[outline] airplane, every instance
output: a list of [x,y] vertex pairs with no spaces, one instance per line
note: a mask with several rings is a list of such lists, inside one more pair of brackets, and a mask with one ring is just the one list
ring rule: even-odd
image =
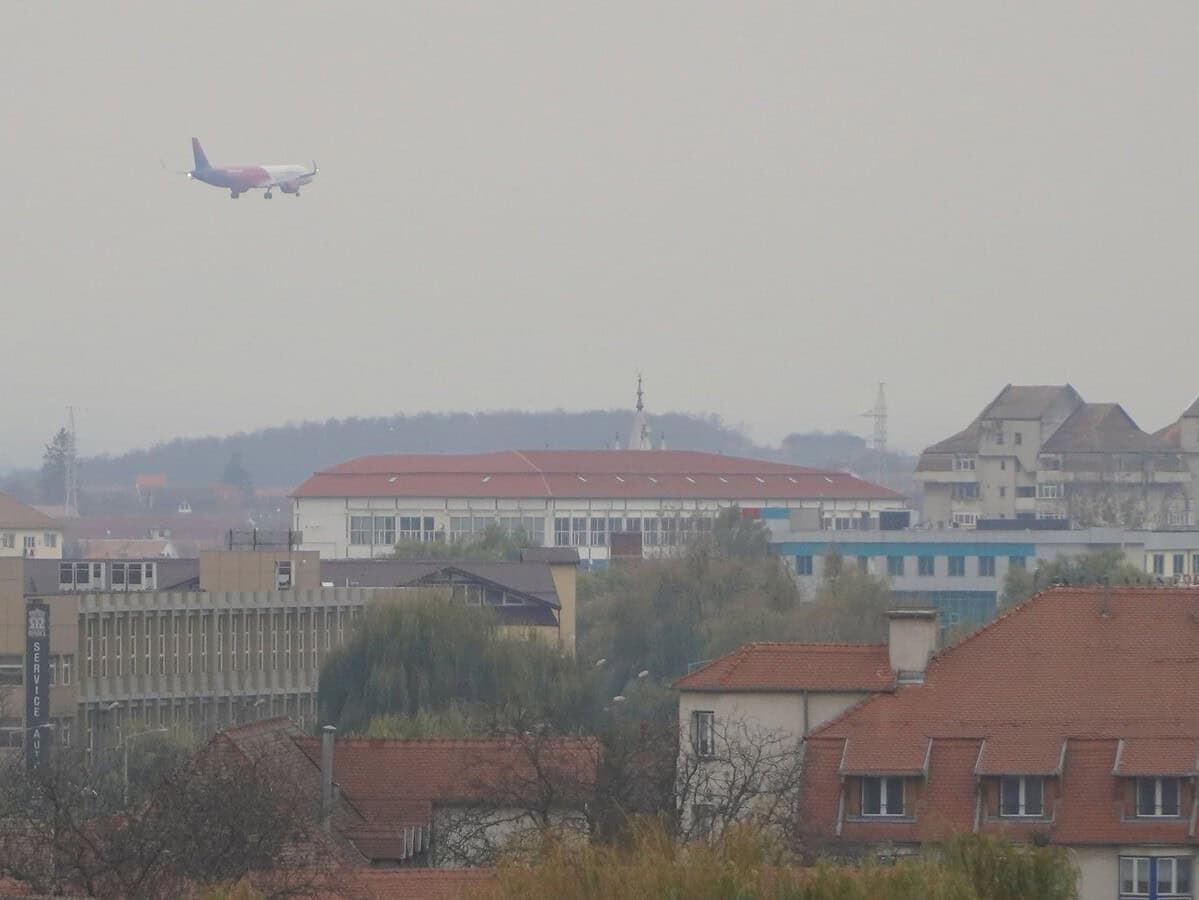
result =
[[224,166],[215,167],[210,164],[198,139],[193,136],[192,143],[195,166],[192,170],[178,173],[210,185],[230,190],[231,199],[237,199],[241,194],[254,189],[265,189],[264,199],[272,199],[274,188],[298,197],[302,186],[311,183],[318,171],[316,163],[312,164],[311,170],[302,165]]

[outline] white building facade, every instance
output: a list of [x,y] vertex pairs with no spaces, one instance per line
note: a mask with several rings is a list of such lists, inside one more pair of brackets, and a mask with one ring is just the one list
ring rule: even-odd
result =
[[366,558],[391,555],[397,542],[469,541],[494,524],[510,532],[521,531],[539,547],[576,547],[584,564],[607,562],[613,534],[638,533],[646,555],[666,555],[703,532],[722,509],[737,505],[747,517],[759,517],[764,509],[809,509],[818,521],[833,516],[858,522],[862,528],[878,527],[879,512],[906,508],[900,494],[845,473],[690,451],[587,450],[583,451],[512,451],[467,455],[396,455],[364,457],[318,472],[293,492],[293,528],[303,534],[303,547],[327,558]]

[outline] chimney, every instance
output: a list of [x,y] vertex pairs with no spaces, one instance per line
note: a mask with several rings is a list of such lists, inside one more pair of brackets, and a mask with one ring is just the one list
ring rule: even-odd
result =
[[889,627],[888,644],[890,663],[899,683],[923,683],[925,671],[928,661],[937,648],[938,636],[937,611],[931,608],[895,608],[888,610]]
[[333,726],[327,725],[322,728],[321,757],[320,773],[321,777],[321,821],[323,829],[328,833],[331,828],[331,818],[333,806],[334,756],[335,737],[337,729]]

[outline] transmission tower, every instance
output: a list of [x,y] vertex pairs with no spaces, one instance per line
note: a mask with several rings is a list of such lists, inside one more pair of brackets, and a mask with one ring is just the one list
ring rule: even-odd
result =
[[876,454],[877,460],[878,484],[886,484],[887,425],[887,408],[885,394],[885,383],[879,382],[875,403],[872,409],[866,411],[862,415],[873,419],[873,432],[871,442],[871,447]]
[[78,516],[77,453],[77,444],[74,406],[68,406],[68,423],[67,427],[68,439],[64,463],[65,480],[64,501],[64,515],[69,516]]

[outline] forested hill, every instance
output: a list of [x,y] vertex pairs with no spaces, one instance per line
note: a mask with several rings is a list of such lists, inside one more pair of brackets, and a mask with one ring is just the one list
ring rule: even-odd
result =
[[[560,411],[540,412],[439,413],[388,417],[335,419],[276,427],[224,437],[184,438],[118,456],[82,459],[79,476],[84,486],[131,484],[138,473],[162,473],[175,484],[204,484],[218,481],[233,453],[239,453],[253,483],[260,487],[293,487],[318,469],[361,455],[391,452],[478,452],[503,449],[572,448],[604,448],[626,440],[632,417],[627,410],[570,412]],[[664,434],[668,447],[777,459],[779,450],[756,445],[737,429],[726,425],[720,417],[665,413],[650,416],[655,445]]]

